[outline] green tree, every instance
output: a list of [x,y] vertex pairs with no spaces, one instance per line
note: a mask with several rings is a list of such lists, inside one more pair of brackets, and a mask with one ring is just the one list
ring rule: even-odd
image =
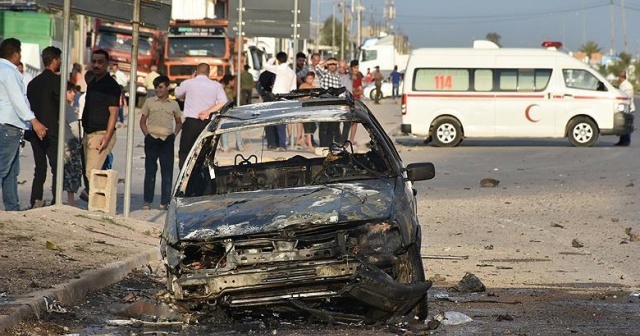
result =
[[600,53],[602,51],[601,48],[596,42],[592,41],[587,41],[580,47],[579,51],[586,54],[589,58],[590,60],[592,55],[596,53]]
[[494,43],[500,47],[502,47],[502,45],[500,43],[501,37],[502,36],[495,32],[489,32],[491,33],[487,33],[485,39]]
[[[349,31],[343,27],[342,21],[336,18],[335,23],[335,30],[333,27],[333,17],[329,16],[324,22],[322,29],[321,28],[320,44],[323,45],[331,46],[333,41],[335,42],[336,58],[343,59],[343,55],[340,55],[340,52],[342,40],[342,36],[341,29],[345,29],[344,35],[345,39],[345,55],[350,55],[352,48],[351,44],[349,41]],[[332,30],[334,31],[334,35],[332,40]]]

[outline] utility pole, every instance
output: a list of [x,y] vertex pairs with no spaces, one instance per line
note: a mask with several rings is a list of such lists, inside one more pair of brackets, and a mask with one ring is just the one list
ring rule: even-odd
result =
[[624,0],[620,0],[621,12],[622,25],[623,41],[623,49],[625,53],[628,53],[628,42],[627,35],[626,22],[625,7]]
[[615,50],[615,38],[614,17],[614,11],[613,0],[610,0],[610,44],[611,42],[609,54],[614,56]]
[[320,5],[321,1],[317,0],[317,19],[316,34],[316,38],[314,51],[319,53],[319,47],[321,39],[320,32],[320,27],[321,7]]
[[356,45],[359,47],[362,43],[362,20],[361,22],[362,16],[362,11],[364,8],[360,6],[360,1],[358,0],[357,15],[357,41]]
[[345,4],[344,0],[340,1],[340,5],[342,12],[341,34],[341,47],[340,58],[344,60],[345,58],[345,30]]
[[336,10],[335,12],[336,5],[335,1],[336,0],[332,1],[332,51],[332,56],[334,56],[335,46],[335,22]]

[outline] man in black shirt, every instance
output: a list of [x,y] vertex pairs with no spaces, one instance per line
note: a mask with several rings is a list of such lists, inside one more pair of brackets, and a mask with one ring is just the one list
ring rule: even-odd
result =
[[32,134],[28,136],[33,153],[35,166],[31,192],[30,203],[32,208],[44,207],[43,189],[47,173],[47,157],[53,174],[52,192],[55,200],[58,138],[58,128],[60,85],[60,76],[56,74],[60,71],[62,49],[50,46],[42,51],[42,61],[46,69],[31,81],[27,88],[27,97],[36,118],[42,122],[48,130],[43,140]]
[[[274,100],[274,97],[272,91],[276,76],[274,73],[265,70],[260,74],[258,82],[258,93],[263,102],[269,102]],[[277,148],[276,133],[275,126],[266,126],[265,129],[265,135],[267,142],[267,148],[272,149]]]
[[109,54],[103,50],[95,50],[92,54],[91,61],[94,75],[94,78],[88,83],[82,120],[82,123],[85,134],[83,141],[84,147],[86,175],[89,179],[92,169],[101,170],[106,158],[113,148],[116,140],[115,133],[116,128],[115,126],[119,111],[119,104],[121,89],[115,80],[108,74],[109,58]]

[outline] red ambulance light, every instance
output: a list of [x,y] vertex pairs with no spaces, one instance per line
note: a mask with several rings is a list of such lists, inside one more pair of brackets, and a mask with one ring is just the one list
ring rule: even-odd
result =
[[561,42],[557,41],[545,41],[542,43],[542,47],[549,48],[554,48],[558,49],[562,47],[563,45]]
[[406,115],[407,111],[406,109],[407,95],[405,94],[404,93],[401,97],[401,111],[402,115]]

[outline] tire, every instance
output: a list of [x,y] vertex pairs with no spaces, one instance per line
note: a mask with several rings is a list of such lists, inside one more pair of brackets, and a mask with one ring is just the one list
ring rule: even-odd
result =
[[[375,100],[375,95],[378,90],[374,88],[370,92],[369,97],[371,100]],[[384,96],[381,91],[380,95],[380,99],[384,99]]]
[[431,131],[431,136],[432,140],[436,146],[441,147],[455,147],[461,142],[463,134],[461,125],[456,119],[449,117],[444,117],[438,119],[433,123]]
[[593,145],[597,140],[599,136],[599,131],[598,127],[595,122],[591,119],[587,117],[576,117],[569,122],[567,129],[567,134],[569,142],[574,146],[579,147],[589,147]]

